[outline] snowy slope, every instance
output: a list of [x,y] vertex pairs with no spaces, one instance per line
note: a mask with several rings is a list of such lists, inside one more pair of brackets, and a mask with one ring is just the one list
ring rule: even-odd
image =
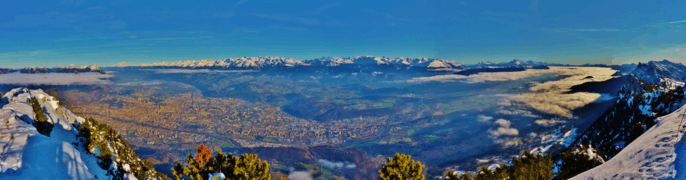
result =
[[[111,179],[105,170],[100,167],[94,154],[89,153],[76,143],[78,131],[74,126],[83,123],[84,119],[75,115],[68,110],[59,106],[55,99],[41,90],[31,90],[24,88],[18,88],[4,94],[0,103],[0,180],[11,179]],[[48,121],[55,125],[49,136],[41,135],[32,124],[35,118],[34,111],[28,99],[36,97],[44,110]]]
[[[649,66],[648,65],[660,64],[659,63],[652,63],[643,64],[638,68],[627,76],[626,82],[617,95],[619,98],[615,104],[611,107],[582,133],[572,145],[573,148],[581,144],[591,144],[601,152],[606,159],[612,158],[624,148],[632,139],[632,128],[639,125],[649,128],[654,124],[653,119],[657,116],[669,114],[686,103],[684,96],[685,87],[676,87],[683,84],[683,82],[672,79],[673,75],[661,73],[656,73],[659,68],[668,69],[674,69],[665,67]],[[653,84],[640,78],[654,78],[658,82],[663,82],[659,85]],[[649,75],[643,72],[654,72]],[[660,72],[668,72],[661,69]]]
[[613,158],[601,165],[574,177],[573,179],[662,179],[672,177],[676,174],[674,167],[674,162],[677,156],[682,156],[685,154],[675,154],[675,145],[681,140],[684,135],[684,129],[682,119],[684,119],[683,114],[686,113],[686,106],[682,106],[681,108],[667,115],[657,118],[657,124],[651,128],[627,146]]

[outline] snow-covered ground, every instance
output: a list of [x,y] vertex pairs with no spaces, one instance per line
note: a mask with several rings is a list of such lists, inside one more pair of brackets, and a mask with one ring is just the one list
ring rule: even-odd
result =
[[[77,129],[71,124],[83,122],[83,118],[76,116],[64,108],[59,108],[58,102],[41,90],[29,90],[22,87],[5,93],[0,102],[0,180],[11,179],[109,179],[105,170],[99,167],[95,156],[71,143],[76,140]],[[40,134],[31,123],[36,117],[28,99],[33,97],[38,98],[41,105],[45,110],[47,119],[55,125],[51,132],[50,137]],[[62,116],[56,112],[61,110]]]
[[677,154],[685,151],[683,150],[676,151],[675,145],[680,142],[686,130],[683,128],[682,117],[685,121],[686,119],[682,114],[686,113],[686,105],[669,114],[658,118],[656,118],[657,124],[651,128],[625,148],[613,158],[601,165],[572,178],[581,180],[592,179],[659,179],[674,178],[679,168],[674,164],[678,156],[686,156],[686,154]]

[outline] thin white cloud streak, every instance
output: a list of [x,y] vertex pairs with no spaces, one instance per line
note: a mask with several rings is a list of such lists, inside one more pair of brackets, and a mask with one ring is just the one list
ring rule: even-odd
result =
[[529,9],[532,10],[537,10],[538,8],[538,4],[539,0],[531,0],[531,4],[529,5]]
[[337,3],[332,3],[326,4],[322,6],[321,6],[314,11],[314,14],[318,15],[322,13],[331,8],[341,5],[341,3],[335,2]]
[[592,32],[600,32],[598,31],[607,32],[611,32],[622,31],[624,30],[618,29],[574,29],[575,31]]
[[686,20],[682,20],[678,21],[668,22],[668,24],[673,24],[682,23],[686,23]]
[[554,120],[540,119],[539,120],[535,120],[534,123],[539,125],[542,126],[549,126],[560,123],[566,123],[566,121],[558,120],[552,119]]

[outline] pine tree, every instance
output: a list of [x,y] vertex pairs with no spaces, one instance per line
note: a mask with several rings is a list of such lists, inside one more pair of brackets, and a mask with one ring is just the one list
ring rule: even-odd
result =
[[251,180],[267,180],[271,179],[271,174],[268,173],[269,169],[269,165],[266,161],[262,162],[258,159],[256,154],[242,154],[236,163],[233,173],[232,179]]
[[446,180],[472,180],[474,179],[474,175],[471,173],[469,173],[469,172],[458,175],[455,174],[451,172],[446,172],[442,178]]
[[520,155],[520,157],[513,160],[511,165],[503,164],[497,167],[492,170],[485,166],[480,167],[477,171],[476,176],[470,173],[466,173],[459,176],[453,174],[449,172],[446,173],[445,179],[454,180],[492,180],[496,179],[499,180],[503,179],[520,180],[550,180],[554,175],[552,170],[553,162],[549,155],[544,155],[534,154],[527,150],[524,150]]
[[507,164],[503,164],[493,169],[495,170],[491,170],[486,166],[484,166],[480,167],[477,171],[477,175],[472,179],[477,180],[482,180],[503,179],[507,179],[511,176],[508,172],[508,168]]
[[553,177],[554,173],[552,171],[553,166],[553,162],[550,155],[532,154],[529,150],[525,150],[520,154],[520,158],[513,159],[512,166],[510,166],[511,178],[517,180],[549,180]]
[[411,156],[403,154],[396,153],[394,158],[387,157],[386,164],[382,165],[382,169],[379,170],[380,176],[383,180],[423,180],[426,178],[422,175],[422,171],[423,165],[419,162],[415,163],[415,161],[411,160]]
[[[594,147],[588,144],[587,144],[583,144],[575,148],[566,151],[559,154],[561,162],[559,171],[557,175],[554,179],[558,179],[562,180],[571,178],[585,171],[602,164],[600,160],[593,158],[586,154],[581,152],[586,152],[590,148]],[[597,154],[601,157],[603,155]]]
[[[108,169],[108,173],[112,175],[114,179],[123,179],[125,173],[130,173],[138,179],[169,179],[165,174],[155,171],[151,163],[146,160],[138,160],[139,158],[136,154],[133,148],[129,146],[120,134],[119,134],[113,129],[105,124],[100,124],[95,120],[89,116],[82,124],[77,127],[79,131],[77,135],[78,138],[83,147],[90,152],[96,149],[100,151],[99,155],[97,157],[98,164],[104,169]],[[122,164],[128,164],[130,167],[130,172],[123,170]],[[116,160],[118,166],[117,168],[109,169],[112,163]]]
[[259,159],[256,154],[243,154],[239,157],[234,156],[230,153],[224,154],[220,149],[214,157],[211,156],[212,151],[203,145],[200,145],[196,151],[195,159],[191,154],[188,154],[187,161],[188,165],[182,167],[180,163],[177,162],[171,169],[176,180],[186,179],[183,177],[187,177],[192,180],[208,179],[211,173],[222,173],[227,179],[246,180],[266,180],[271,179],[271,174],[269,174],[269,163],[266,162]]
[[33,124],[40,133],[44,135],[49,136],[51,131],[54,125],[52,123],[48,122],[47,121],[47,117],[44,115],[45,111],[41,106],[37,99],[34,97],[28,100],[28,101],[31,105],[34,111],[35,115],[35,119],[33,123]]
[[639,121],[634,124],[631,130],[630,137],[630,141],[632,141],[636,139],[641,136],[644,132],[644,129],[643,124]]

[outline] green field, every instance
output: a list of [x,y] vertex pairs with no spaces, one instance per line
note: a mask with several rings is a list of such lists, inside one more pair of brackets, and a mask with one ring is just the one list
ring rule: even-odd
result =
[[441,139],[441,137],[434,135],[424,135],[424,137],[430,140]]

